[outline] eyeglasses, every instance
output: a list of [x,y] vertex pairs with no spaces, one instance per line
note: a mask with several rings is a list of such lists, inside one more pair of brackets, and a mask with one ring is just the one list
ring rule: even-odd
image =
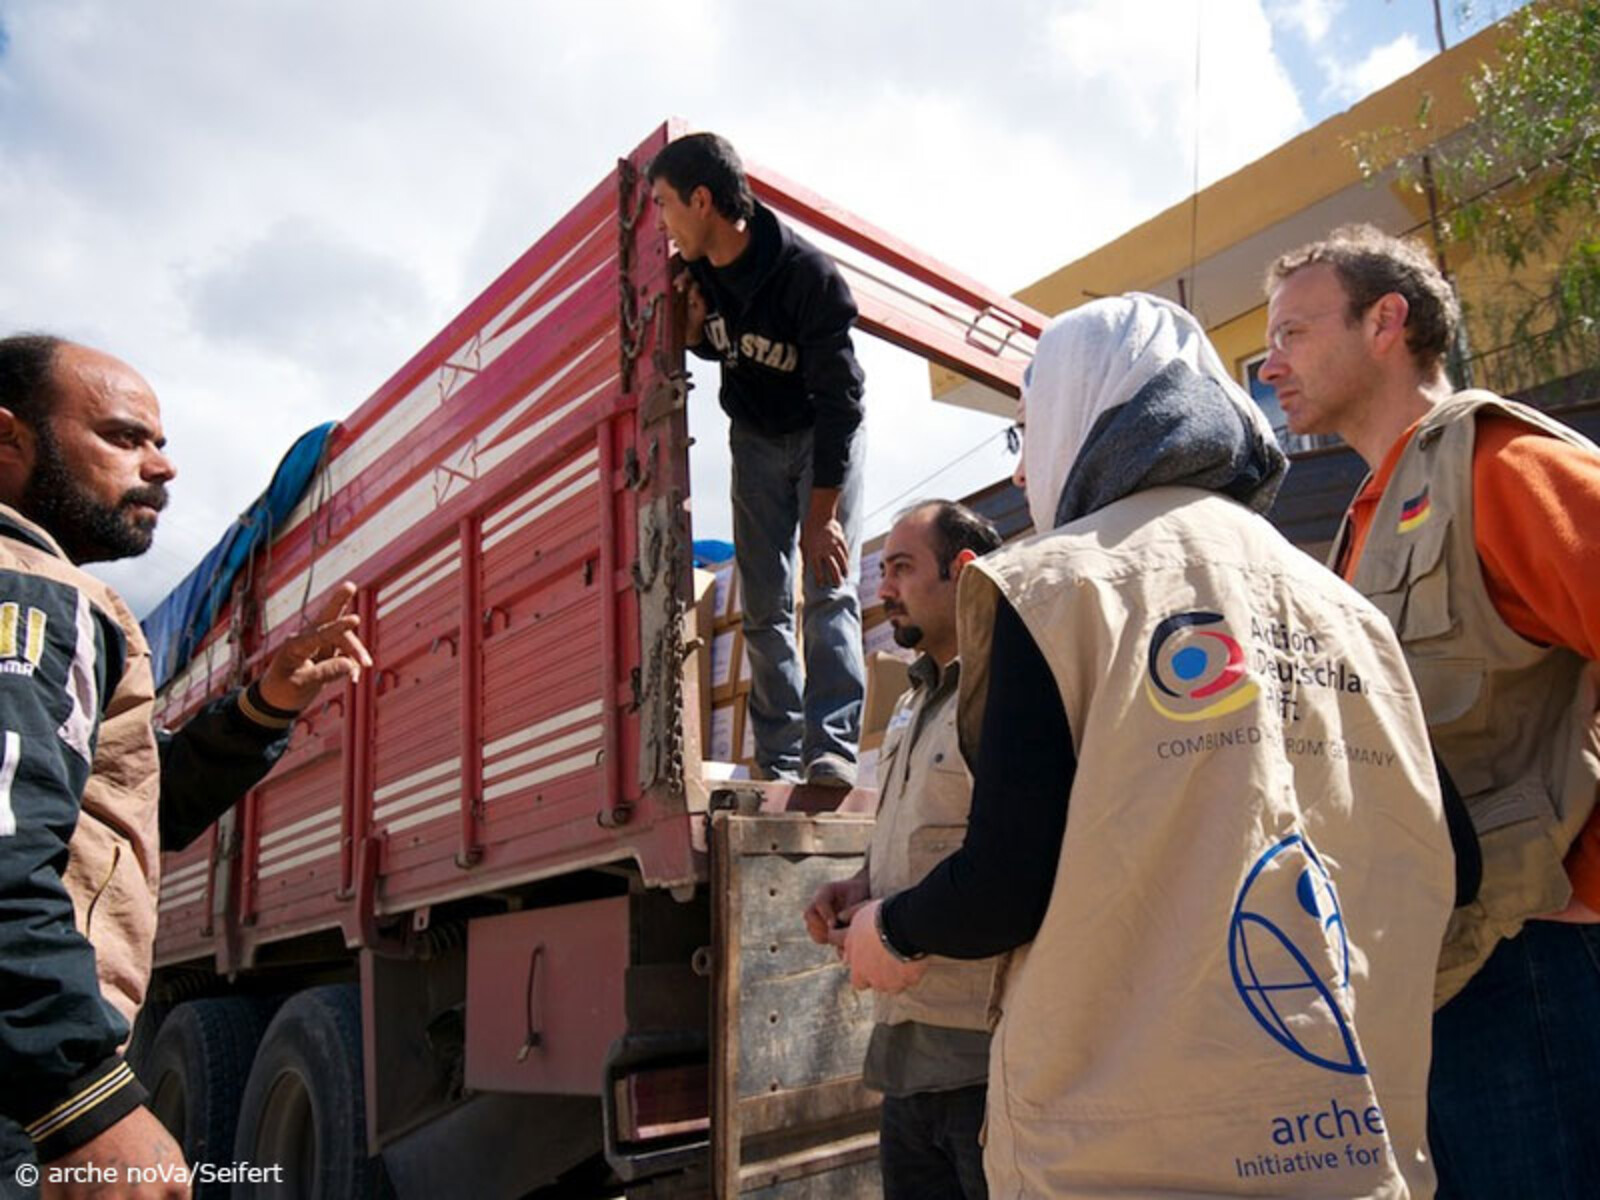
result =
[[1305,332],[1312,324],[1331,315],[1347,313],[1345,306],[1338,306],[1304,317],[1290,319],[1281,322],[1267,332],[1267,345],[1281,355],[1285,355],[1289,353],[1295,339]]

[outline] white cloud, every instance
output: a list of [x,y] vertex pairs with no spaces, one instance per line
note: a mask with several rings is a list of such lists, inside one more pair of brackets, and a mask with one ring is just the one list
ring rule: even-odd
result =
[[[1197,118],[1201,186],[1229,173],[1303,129],[1306,120],[1290,77],[1272,49],[1270,25],[1258,0],[1216,0],[1203,6],[1174,6],[1160,36],[1151,36],[1150,9],[1116,0],[1084,0],[1059,13],[1051,23],[1051,40],[1070,72],[1091,86],[1093,99],[1081,117],[1125,135],[1124,124],[1131,125],[1138,141],[1123,148],[1126,155],[1157,151],[1170,170],[1179,163],[1193,172]],[[1181,193],[1188,190],[1191,174],[1183,174]]]
[[[155,384],[181,474],[151,557],[108,571],[142,608],[174,582],[265,484],[280,453],[310,424],[349,413],[670,112],[726,133],[748,154],[987,283],[1013,289],[1082,254],[1188,193],[1195,128],[1193,3],[1178,4],[1155,37],[1148,8],[1113,0],[1035,0],[974,15],[959,0],[816,0],[804,9],[713,0],[610,0],[582,5],[461,0],[449,7],[367,0],[171,5],[155,0],[57,0],[0,6],[0,262],[0,329],[45,327],[122,354]],[[1199,112],[1202,181],[1234,169],[1305,125],[1259,0],[1206,0]],[[868,508],[882,504],[999,427],[994,419],[928,405],[922,371],[896,351],[867,350],[871,437]],[[727,534],[725,430],[708,383],[695,397],[697,528]],[[1008,461],[987,449],[933,490],[957,493],[1006,474]]]
[[1430,57],[1412,33],[1404,33],[1390,41],[1374,48],[1353,65],[1326,57],[1321,63],[1327,79],[1325,94],[1347,104],[1354,103],[1414,70]]
[[1277,0],[1268,6],[1268,15],[1274,26],[1292,30],[1314,46],[1323,41],[1343,6],[1342,0]]

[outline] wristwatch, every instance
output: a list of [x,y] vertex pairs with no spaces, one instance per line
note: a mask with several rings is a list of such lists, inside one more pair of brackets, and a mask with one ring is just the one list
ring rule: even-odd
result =
[[886,930],[884,922],[884,904],[880,903],[875,911],[874,918],[876,931],[880,941],[887,952],[897,961],[904,963],[915,962],[926,957],[926,952],[918,952],[911,954],[907,954],[900,950],[891,940]]

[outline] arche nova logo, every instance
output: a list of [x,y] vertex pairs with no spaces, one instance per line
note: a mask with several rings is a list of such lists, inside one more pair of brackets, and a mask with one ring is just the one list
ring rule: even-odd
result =
[[1311,1064],[1336,1073],[1365,1074],[1367,1069],[1346,1016],[1346,996],[1349,988],[1351,951],[1338,891],[1327,867],[1305,836],[1297,833],[1280,838],[1257,858],[1239,890],[1230,923],[1227,951],[1234,985],[1245,1008],[1265,1032],[1285,1050]]
[[1238,711],[1256,698],[1261,690],[1246,671],[1244,651],[1220,613],[1198,610],[1169,615],[1157,625],[1149,643],[1146,695],[1156,711],[1170,720],[1188,722],[1212,719]]

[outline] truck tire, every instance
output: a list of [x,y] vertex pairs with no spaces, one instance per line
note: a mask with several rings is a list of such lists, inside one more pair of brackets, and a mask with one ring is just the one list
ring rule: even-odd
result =
[[[227,997],[188,1001],[173,1008],[161,1023],[139,1067],[139,1077],[150,1094],[149,1107],[178,1140],[189,1163],[226,1164],[231,1158],[242,1091],[271,1013],[271,1002],[255,998]],[[197,1183],[195,1196],[226,1196],[226,1184]]]
[[374,1195],[381,1174],[377,1162],[367,1156],[359,989],[354,985],[332,985],[302,991],[285,1002],[266,1031],[244,1089],[233,1152],[234,1162],[261,1168],[282,1168],[267,1179],[235,1181],[233,1195],[288,1200],[351,1200]]
[[128,1044],[124,1052],[124,1058],[143,1084],[146,1080],[150,1054],[160,1028],[175,1005],[156,998],[152,995],[147,995],[133,1026]]

